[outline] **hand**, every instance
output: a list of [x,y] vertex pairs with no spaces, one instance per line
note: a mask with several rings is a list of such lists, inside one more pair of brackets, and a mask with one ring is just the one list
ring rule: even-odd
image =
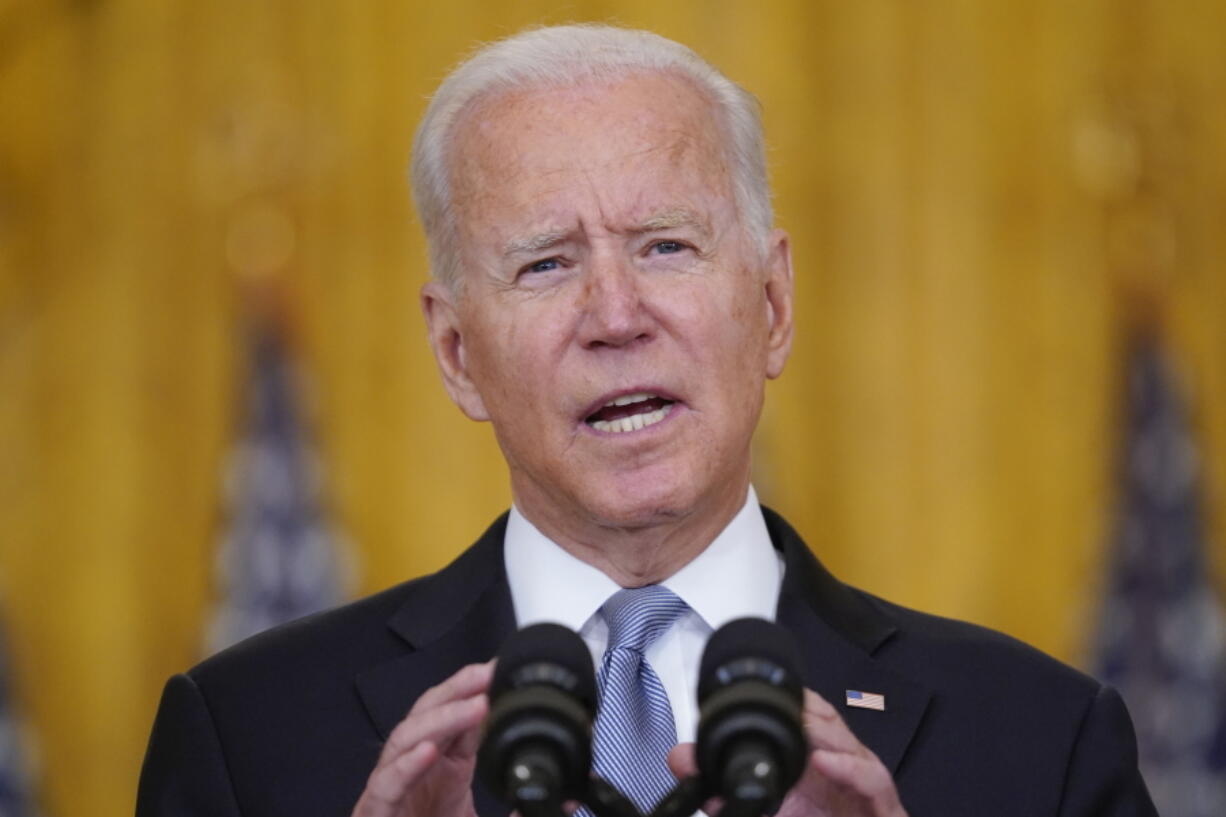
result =
[[441,684],[428,690],[418,698],[408,715],[393,729],[351,817],[475,817],[471,787],[480,735],[480,726],[489,709],[487,693],[491,679],[493,661],[466,666]]
[[[803,723],[812,750],[802,777],[786,797],[775,817],[906,817],[890,773],[872,751],[859,742],[832,705],[816,693],[805,689]],[[697,773],[693,743],[675,746],[668,759],[671,770],[679,778]],[[719,802],[707,803],[706,812],[718,815]]]

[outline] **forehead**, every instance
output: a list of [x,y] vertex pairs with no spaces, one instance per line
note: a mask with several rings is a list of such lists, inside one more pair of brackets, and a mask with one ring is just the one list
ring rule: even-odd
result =
[[690,80],[678,75],[658,72],[633,74],[616,80],[585,82],[560,88],[536,88],[506,92],[478,101],[458,120],[449,163],[453,202],[462,224],[488,231],[491,220],[567,219],[581,197],[611,218],[633,217],[639,213],[679,207],[693,208],[695,196],[731,201],[727,158],[713,104]]

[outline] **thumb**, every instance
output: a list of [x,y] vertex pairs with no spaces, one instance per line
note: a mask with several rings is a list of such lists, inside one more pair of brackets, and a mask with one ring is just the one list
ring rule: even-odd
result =
[[694,743],[683,743],[675,745],[667,756],[668,767],[674,776],[680,779],[696,775],[698,771],[696,760]]
[[[695,746],[694,742],[675,745],[666,758],[670,771],[680,780],[698,775]],[[711,798],[704,803],[702,809],[707,814],[717,814],[722,811],[723,801],[719,798]]]

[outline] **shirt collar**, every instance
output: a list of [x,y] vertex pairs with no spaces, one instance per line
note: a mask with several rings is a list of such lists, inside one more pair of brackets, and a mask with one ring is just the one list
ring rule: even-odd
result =
[[737,618],[752,616],[774,621],[783,575],[782,561],[773,546],[756,494],[751,485],[745,505],[706,549],[674,575],[662,583],[680,597],[714,630]]
[[507,523],[504,548],[507,576],[518,628],[542,622],[559,623],[577,632],[619,586],[602,571],[570,554],[543,534],[513,505]]
[[[782,578],[782,563],[773,547],[757,498],[751,485],[744,506],[706,549],[662,584],[680,596],[713,630],[738,617],[751,616],[774,620]],[[555,622],[579,631],[620,586],[600,570],[575,557],[546,537],[513,506],[510,513],[505,534],[505,565],[518,627],[543,622]]]

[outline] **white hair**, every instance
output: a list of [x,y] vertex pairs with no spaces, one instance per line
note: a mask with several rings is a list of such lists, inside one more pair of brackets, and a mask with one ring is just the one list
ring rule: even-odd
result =
[[765,253],[773,218],[759,105],[756,98],[684,45],[650,32],[593,23],[531,29],[482,47],[449,74],[436,91],[417,130],[412,152],[411,177],[413,196],[428,240],[432,275],[454,287],[458,284],[459,248],[449,176],[447,149],[455,140],[454,130],[463,113],[479,99],[524,88],[564,88],[587,81],[613,81],[638,71],[674,72],[692,81],[711,99],[724,130],[722,141],[729,155],[733,189],[744,231],[761,254]]

